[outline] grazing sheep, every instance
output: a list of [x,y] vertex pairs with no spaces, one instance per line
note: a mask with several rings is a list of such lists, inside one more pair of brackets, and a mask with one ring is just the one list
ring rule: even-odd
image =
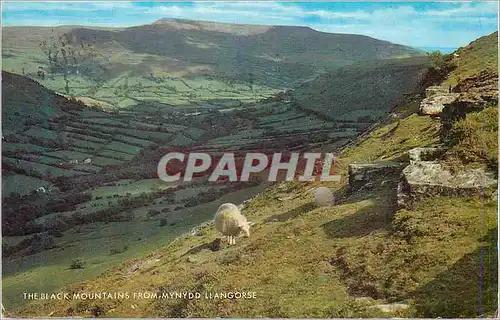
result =
[[221,205],[215,215],[214,220],[215,226],[217,231],[218,231],[228,238],[228,244],[235,244],[235,238],[243,232],[247,238],[250,236],[250,231],[249,233],[250,226],[254,223],[247,221],[246,217],[242,215],[238,207],[231,203],[226,203]]
[[46,193],[46,189],[43,187],[38,187],[36,190],[36,192],[41,193]]
[[318,187],[314,192],[315,201],[316,205],[321,206],[329,206],[334,204],[334,197],[332,192],[329,188],[325,187]]

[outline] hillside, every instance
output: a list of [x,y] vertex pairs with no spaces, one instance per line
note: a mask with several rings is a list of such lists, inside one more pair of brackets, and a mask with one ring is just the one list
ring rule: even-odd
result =
[[498,71],[498,31],[480,38],[472,42],[467,46],[458,49],[453,56],[452,63],[456,68],[444,84],[454,85],[458,82],[472,76],[482,70],[489,70]]
[[170,106],[190,106],[200,108],[210,105],[218,107],[218,101],[254,101],[259,98],[267,97],[283,87],[291,87],[326,70],[361,61],[424,55],[419,50],[363,36],[355,35],[323,33],[304,27],[292,27],[226,24],[185,20],[163,19],[151,24],[125,28],[56,27],[6,27],[3,31],[3,68],[7,71],[25,75],[38,80],[45,86],[57,92],[102,100],[118,107],[127,108],[145,101],[157,101]]
[[[344,196],[345,180],[341,185],[320,184],[335,188],[340,203],[333,208],[315,208],[310,205],[311,197],[309,192],[315,185],[283,184],[269,189],[254,200],[244,212],[256,225],[250,239],[240,239],[234,247],[224,247],[219,251],[211,251],[215,231],[211,227],[195,236],[189,235],[178,238],[171,244],[142,257],[128,261],[120,266],[109,270],[98,278],[66,288],[66,292],[87,292],[116,291],[119,287],[121,292],[169,292],[176,291],[223,292],[236,290],[257,292],[257,300],[117,299],[35,303],[11,314],[24,315],[134,317],[208,317],[212,316],[243,317],[382,317],[388,315],[372,308],[375,304],[395,302],[410,303],[411,308],[391,315],[410,317],[477,317],[478,278],[469,276],[479,269],[479,253],[487,263],[483,268],[482,312],[491,316],[496,305],[496,202],[485,199],[438,197],[423,201],[412,211],[403,210],[392,213],[391,191],[395,186],[378,182],[373,189]],[[346,151],[341,159],[341,173],[346,177],[346,163],[382,159],[415,146],[436,146],[439,124],[434,120],[413,115],[400,121],[397,130],[392,130],[396,123],[391,123],[373,132],[357,146]],[[391,138],[385,138],[390,131],[395,132]]]
[[[498,268],[497,184],[481,185],[471,183],[479,172],[491,177],[489,162],[498,152],[498,123],[498,92],[489,95],[487,100],[468,100],[471,94],[482,97],[481,67],[476,63],[478,69],[465,79],[461,78],[453,88],[458,100],[446,105],[439,116],[421,115],[419,111],[425,90],[409,82],[401,87],[418,88],[393,105],[384,106],[385,95],[373,101],[393,113],[371,124],[363,134],[353,138],[347,146],[339,148],[338,141],[324,140],[312,146],[315,151],[337,150],[336,172],[342,175],[341,182],[279,183],[263,187],[255,197],[246,192],[237,196],[231,194],[194,209],[187,227],[207,219],[207,211],[212,215],[221,203],[229,201],[237,204],[252,198],[242,212],[256,223],[249,238],[239,238],[233,247],[217,241],[215,229],[208,222],[174,239],[172,233],[161,233],[154,237],[146,250],[137,255],[134,249],[102,257],[84,256],[84,268],[70,268],[71,258],[49,268],[63,277],[75,276],[107,265],[102,260],[114,259],[123,261],[92,279],[69,285],[62,290],[69,293],[128,292],[130,297],[52,301],[35,301],[19,307],[14,304],[15,296],[23,292],[24,280],[36,278],[36,273],[12,273],[5,283],[14,307],[7,311],[8,316],[163,317],[397,317],[493,317],[497,308]],[[285,99],[266,102],[248,113],[256,115],[264,129],[266,123],[275,123],[274,128],[287,130],[275,124],[294,120],[305,123],[303,116],[296,118],[290,113],[308,110],[294,101],[292,91],[289,104]],[[205,294],[231,291],[256,292],[256,299],[221,299],[155,298],[148,295],[176,292],[199,292]],[[315,207],[312,192],[318,185],[333,189],[336,201],[332,207]],[[448,95],[447,81],[458,77],[464,70],[457,67],[438,82]],[[409,169],[416,170],[417,182],[408,189],[425,190],[420,195],[407,190],[404,183],[412,183]],[[273,109],[280,105],[291,109],[277,115],[266,114],[268,103]],[[220,146],[242,138],[233,132],[231,139],[219,138],[212,145]],[[488,53],[497,44],[490,36],[490,41],[480,41]],[[328,78],[319,78],[320,90],[337,89],[326,85]],[[308,136],[307,126],[295,123],[292,127],[301,128],[303,136]],[[313,128],[319,121],[332,122],[314,113]],[[403,166],[402,172],[391,171],[389,164]],[[421,69],[419,65],[413,69],[415,80]],[[461,166],[447,167],[450,159]],[[336,97],[330,92],[319,92],[326,97]],[[306,84],[298,90],[312,89]],[[353,79],[365,84],[358,75]],[[403,197],[409,191],[411,201]],[[332,129],[322,127],[325,133]]]
[[302,107],[322,114],[333,119],[355,119],[360,122],[372,120],[384,115],[408,94],[418,90],[420,80],[429,66],[428,58],[420,58],[394,59],[380,62],[366,62],[344,67],[320,76],[314,80],[306,82],[293,91],[292,95],[298,105]]

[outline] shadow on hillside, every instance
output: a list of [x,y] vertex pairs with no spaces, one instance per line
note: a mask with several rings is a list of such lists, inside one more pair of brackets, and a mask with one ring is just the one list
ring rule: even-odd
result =
[[315,204],[311,202],[310,202],[295,208],[282,214],[275,215],[271,216],[264,220],[266,222],[283,222],[297,217],[304,213],[308,212],[314,209],[315,208]]
[[196,254],[202,251],[203,250],[209,250],[213,252],[218,251],[221,249],[221,244],[222,240],[219,238],[217,238],[211,242],[207,243],[204,243],[196,247],[192,248],[182,255],[181,257],[192,254]]
[[[358,203],[358,202],[372,199],[378,203],[382,201],[388,206],[396,203],[396,190],[399,179],[389,176],[384,179],[373,180],[371,187],[362,187],[352,191],[349,190],[348,186],[343,187],[334,193],[335,201],[335,205],[340,205]],[[383,181],[385,185],[382,185]]]
[[414,294],[418,316],[429,318],[442,317],[450,318],[469,317],[492,317],[497,309],[498,268],[497,261],[497,229],[492,229],[482,240],[483,246],[464,256],[446,271],[441,273],[433,280],[416,290]]
[[335,238],[363,237],[390,224],[392,212],[388,206],[372,205],[358,210],[354,213],[345,217],[333,220],[322,225],[327,236]]

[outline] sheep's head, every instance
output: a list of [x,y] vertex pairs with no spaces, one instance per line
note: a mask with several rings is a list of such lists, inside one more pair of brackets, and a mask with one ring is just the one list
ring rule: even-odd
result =
[[250,226],[253,225],[253,222],[247,222],[249,221],[242,223],[239,226],[240,229],[242,233],[244,233],[245,236],[248,237],[250,236]]

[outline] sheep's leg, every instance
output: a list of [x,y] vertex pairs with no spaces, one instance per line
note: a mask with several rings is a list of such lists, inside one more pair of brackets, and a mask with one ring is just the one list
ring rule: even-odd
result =
[[229,246],[230,245],[232,244],[232,236],[227,236]]
[[232,244],[236,244],[236,238],[234,235],[232,238]]

